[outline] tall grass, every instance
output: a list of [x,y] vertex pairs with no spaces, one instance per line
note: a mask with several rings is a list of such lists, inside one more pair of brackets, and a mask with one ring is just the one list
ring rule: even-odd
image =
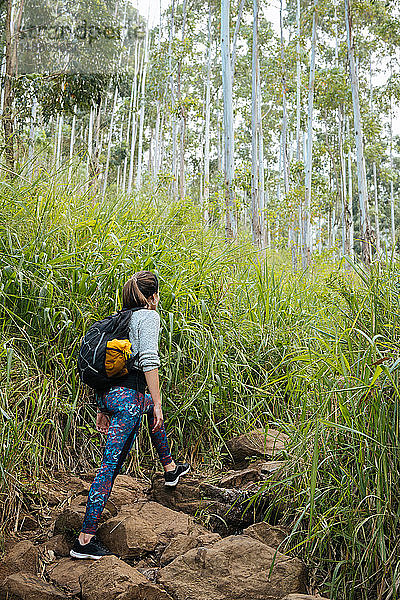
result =
[[[21,517],[35,497],[34,481],[59,468],[78,470],[93,468],[100,451],[100,441],[93,429],[94,412],[76,376],[75,359],[80,337],[90,322],[119,308],[121,286],[133,271],[143,268],[157,271],[161,284],[161,351],[164,413],[173,452],[198,464],[220,467],[228,454],[223,442],[232,435],[259,426],[276,426],[290,435],[289,468],[269,481],[272,512],[279,504],[292,528],[290,547],[312,567],[321,590],[336,598],[397,598],[399,510],[398,410],[399,280],[396,263],[374,265],[368,274],[354,265],[352,275],[321,261],[305,274],[292,275],[277,252],[260,261],[245,235],[235,244],[226,244],[216,229],[203,229],[197,209],[190,203],[171,203],[162,190],[144,189],[136,199],[110,198],[99,204],[77,188],[72,192],[43,175],[31,184],[0,188],[1,407],[0,418],[2,480],[0,488],[3,520],[7,527],[20,527]],[[137,445],[135,465],[137,469],[151,457],[151,447],[145,439]]]

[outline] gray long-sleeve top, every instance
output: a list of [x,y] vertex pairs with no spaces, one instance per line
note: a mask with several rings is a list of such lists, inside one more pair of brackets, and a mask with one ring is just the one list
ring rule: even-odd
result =
[[132,350],[134,357],[138,353],[138,358],[134,362],[134,366],[140,369],[144,372],[160,367],[160,361],[158,351],[158,342],[160,327],[160,318],[158,313],[154,310],[144,308],[136,311],[132,312],[129,328],[129,339],[132,345]]

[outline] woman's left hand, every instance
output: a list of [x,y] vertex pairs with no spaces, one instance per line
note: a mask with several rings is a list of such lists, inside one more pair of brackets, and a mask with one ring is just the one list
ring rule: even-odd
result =
[[161,406],[154,406],[153,412],[154,418],[154,425],[152,429],[152,433],[157,433],[155,432],[159,431],[163,424],[163,414]]
[[96,421],[96,426],[97,430],[101,433],[107,434],[110,422],[110,416],[106,414],[98,411]]

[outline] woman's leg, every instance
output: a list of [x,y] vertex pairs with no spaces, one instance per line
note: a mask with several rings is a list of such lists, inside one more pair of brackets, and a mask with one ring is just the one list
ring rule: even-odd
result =
[[147,415],[148,424],[151,440],[157,452],[161,462],[164,467],[170,467],[171,469],[175,468],[175,464],[171,455],[168,443],[164,423],[158,432],[153,433],[152,429],[154,426],[154,412],[153,414],[154,404],[151,395],[146,392],[144,400],[144,408],[143,410]]
[[[141,420],[143,401],[142,395],[126,388],[113,388],[105,397],[105,404],[107,409],[111,414],[111,418],[102,462],[90,489],[81,534],[93,535],[96,531],[100,517],[110,494],[115,478],[119,472],[126,457],[138,433]],[[83,538],[81,542],[86,543]]]

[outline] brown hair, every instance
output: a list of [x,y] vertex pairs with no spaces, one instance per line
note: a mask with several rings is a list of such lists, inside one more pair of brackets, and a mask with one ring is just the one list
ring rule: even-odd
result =
[[124,308],[148,307],[148,299],[154,294],[158,292],[159,285],[157,276],[153,273],[148,271],[139,271],[132,276],[124,285],[122,293],[122,303]]

